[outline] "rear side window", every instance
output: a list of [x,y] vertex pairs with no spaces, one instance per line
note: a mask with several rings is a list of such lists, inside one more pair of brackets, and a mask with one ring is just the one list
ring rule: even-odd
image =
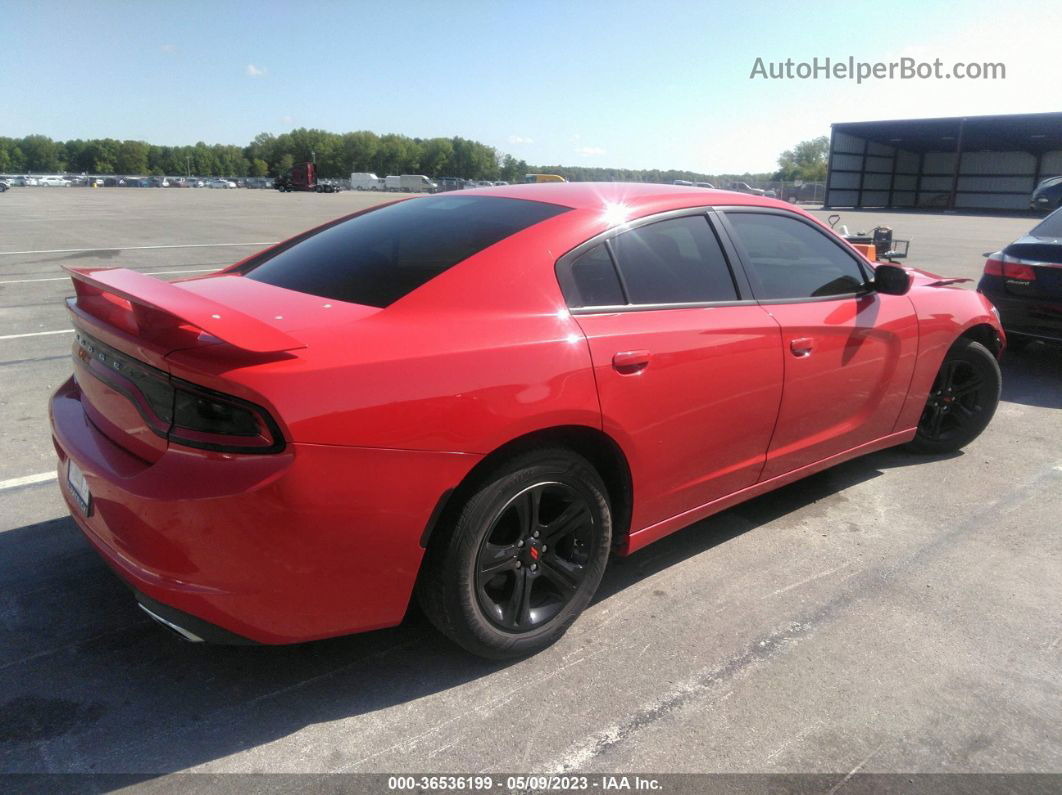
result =
[[764,300],[778,300],[823,297],[856,293],[865,289],[866,277],[856,260],[822,232],[799,220],[774,214],[729,212],[727,216],[746,253],[757,298]]
[[631,304],[656,304],[731,301],[737,299],[735,284],[720,245],[705,216],[697,215],[651,223],[620,234],[610,242]]
[[563,206],[541,202],[497,197],[440,196],[399,202],[335,224],[259,261],[251,261],[246,277],[272,285],[335,300],[384,308],[472,255],[524,229],[571,209]]

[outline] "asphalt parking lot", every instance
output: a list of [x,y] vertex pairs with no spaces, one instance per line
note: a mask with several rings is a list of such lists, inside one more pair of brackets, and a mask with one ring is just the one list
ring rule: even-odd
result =
[[[1037,345],[1004,358],[1003,401],[989,429],[961,455],[932,459],[889,450],[845,464],[699,523],[610,566],[595,602],[560,643],[540,655],[513,663],[489,663],[470,657],[440,638],[415,611],[396,629],[293,647],[224,648],[182,643],[148,620],[68,519],[54,480],[19,482],[54,470],[45,401],[70,372],[70,336],[62,298],[72,291],[60,265],[124,266],[171,278],[219,268],[300,230],[383,199],[376,194],[280,194],[273,191],[17,189],[0,197],[0,468],[0,769],[9,772],[130,772],[152,776],[175,772],[549,772],[1060,772],[1062,760],[1062,351]],[[938,273],[977,279],[984,257],[1034,225],[1031,218],[840,212],[852,232],[884,223],[912,242],[910,262]]]

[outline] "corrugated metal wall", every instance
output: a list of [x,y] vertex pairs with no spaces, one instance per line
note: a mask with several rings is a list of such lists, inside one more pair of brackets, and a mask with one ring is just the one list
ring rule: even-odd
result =
[[955,208],[1028,209],[1031,194],[1035,187],[1037,163],[1037,158],[1030,153],[1015,151],[999,152],[969,152],[963,153],[957,185]]
[[[836,130],[832,137],[826,206],[849,207],[947,208],[954,187],[956,209],[1024,210],[1029,208],[1029,200],[1037,181],[1037,159],[1035,155],[1020,151],[983,151],[963,152],[957,175],[955,167],[955,152],[914,152],[864,139]],[[1038,179],[1062,175],[1062,150],[1042,154]]]
[[861,180],[863,176],[863,158],[868,142],[842,132],[834,131],[829,159],[828,188],[825,206],[848,207],[861,206],[860,197]]

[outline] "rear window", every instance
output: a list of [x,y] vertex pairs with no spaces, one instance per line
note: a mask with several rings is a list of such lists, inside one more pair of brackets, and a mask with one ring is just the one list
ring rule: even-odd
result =
[[494,197],[440,196],[399,202],[338,223],[258,261],[252,261],[244,272],[249,279],[334,300],[379,307],[386,307],[472,255],[524,229],[571,209],[563,206],[534,201]]
[[1052,238],[1062,238],[1062,210],[1056,210],[1039,224],[1031,230],[1030,235],[1037,237]]

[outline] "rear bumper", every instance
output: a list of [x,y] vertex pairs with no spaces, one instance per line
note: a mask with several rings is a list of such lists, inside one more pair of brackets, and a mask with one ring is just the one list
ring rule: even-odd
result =
[[[152,464],[137,458],[109,440],[86,418],[77,384],[71,378],[53,396],[50,409],[62,493],[78,526],[107,562],[145,599],[140,599],[154,616],[198,632],[151,604],[173,609],[237,637],[261,643],[290,643],[392,626],[403,620],[423,553],[419,542],[440,495],[457,484],[480,457],[466,454],[373,449],[296,443],[275,455],[228,455],[171,446]],[[82,469],[93,497],[88,515],[79,507],[66,480],[71,458]]]
[[1008,336],[1029,337],[1062,342],[1062,300],[1055,301],[1038,298],[1021,298],[995,289],[995,285],[986,283],[987,279],[983,279],[978,289],[987,297],[1000,313],[1001,322],[1005,331]]

